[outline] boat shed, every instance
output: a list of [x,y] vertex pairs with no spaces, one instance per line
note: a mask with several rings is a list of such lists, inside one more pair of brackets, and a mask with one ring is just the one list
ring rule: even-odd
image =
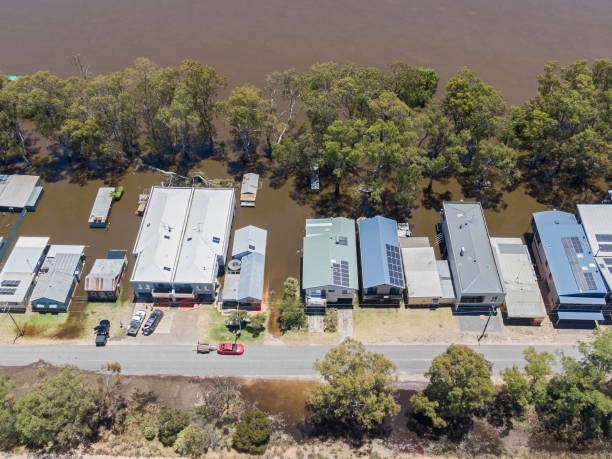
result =
[[99,187],[89,219],[89,223],[90,227],[102,228],[106,227],[108,218],[114,198],[113,193],[115,193],[115,187]]
[[200,299],[211,302],[216,297],[217,278],[220,268],[225,264],[235,206],[234,189],[213,188],[152,187],[150,195],[133,251],[136,260],[131,280],[132,287],[137,297],[150,300],[162,298],[174,301]]
[[85,279],[85,291],[87,292],[89,299],[96,300],[105,300],[116,301],[119,295],[122,281],[127,265],[127,251],[121,250],[109,250],[105,259],[96,259],[89,273]]
[[0,175],[0,211],[20,211],[24,209],[31,211],[35,210],[42,195],[43,190],[40,184],[40,177],[31,175]]
[[5,263],[3,268],[0,272],[0,310],[3,311],[7,310],[13,312],[25,312],[36,275],[44,259],[45,254],[48,249],[49,237],[19,237]]
[[84,245],[52,245],[42,266],[35,286],[32,292],[31,298],[32,310],[36,312],[67,312],[76,286],[79,281],[84,261]]
[[604,320],[604,309],[606,305],[607,288],[596,261],[592,253],[584,230],[572,213],[553,210],[534,213],[531,222],[533,233],[532,249],[540,277],[546,284],[546,290],[543,294],[545,302],[551,305],[551,310],[559,320],[582,320],[587,321]]
[[578,204],[577,208],[580,220],[590,246],[593,255],[606,284],[608,292],[607,299],[607,305],[612,307],[612,203],[604,204]]
[[534,324],[540,324],[546,316],[545,309],[533,264],[527,247],[520,238],[490,238],[498,258],[506,291],[505,303],[503,307],[505,315],[509,321],[529,320]]
[[498,261],[492,248],[487,227],[480,202],[444,202],[441,217],[441,228],[444,239],[444,245],[453,281],[456,296],[455,311],[480,311],[484,312],[503,304],[505,296],[505,290]]
[[329,303],[335,303],[352,304],[355,291],[359,289],[358,277],[355,227],[355,220],[342,217],[319,219],[306,219],[306,234],[303,241],[302,276],[302,288],[305,292],[306,302],[307,307],[323,307]]
[[378,302],[400,302],[403,294],[405,285],[401,257],[397,225],[397,221],[381,216],[371,217],[358,221],[362,282],[362,296],[363,302],[373,301]]
[[241,188],[241,192],[240,199],[242,207],[254,207],[257,193],[259,186],[259,175],[255,173],[248,173],[243,176]]

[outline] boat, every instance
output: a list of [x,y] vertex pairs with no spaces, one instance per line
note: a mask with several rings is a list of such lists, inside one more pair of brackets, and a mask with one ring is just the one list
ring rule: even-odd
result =
[[14,81],[24,76],[25,75],[10,74],[8,75],[7,76],[9,81]]
[[122,186],[118,186],[115,191],[111,194],[114,199],[118,201],[119,200],[120,200],[124,191],[124,187]]

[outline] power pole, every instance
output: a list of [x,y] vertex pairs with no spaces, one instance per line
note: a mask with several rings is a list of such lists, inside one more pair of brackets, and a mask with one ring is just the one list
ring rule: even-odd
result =
[[15,326],[18,331],[17,335],[14,339],[13,344],[20,337],[24,336],[24,333],[22,329],[21,329],[16,321],[10,312],[9,306],[5,306],[5,312],[11,319]]

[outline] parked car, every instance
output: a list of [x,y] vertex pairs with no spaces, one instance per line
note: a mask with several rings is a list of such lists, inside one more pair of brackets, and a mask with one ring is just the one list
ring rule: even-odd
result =
[[228,355],[239,355],[243,354],[244,350],[244,346],[239,343],[223,343],[218,346],[217,351],[219,354]]
[[147,320],[143,327],[143,335],[150,335],[156,328],[163,316],[163,311],[159,310],[160,309],[155,309],[151,314]]
[[146,315],[146,312],[142,310],[138,310],[133,316],[131,320],[127,331],[127,335],[132,336],[136,336],[143,322]]
[[95,342],[96,346],[105,346],[109,335],[110,329],[110,322],[107,320],[101,320],[98,326],[97,325],[94,329],[96,332]]

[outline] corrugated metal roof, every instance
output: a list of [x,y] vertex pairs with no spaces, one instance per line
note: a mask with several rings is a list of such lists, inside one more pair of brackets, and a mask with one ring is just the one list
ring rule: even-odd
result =
[[607,285],[608,290],[612,291],[612,204],[579,204],[577,207],[581,222],[593,254],[599,266],[602,275]]
[[396,221],[382,216],[377,216],[358,221],[359,232],[362,276],[363,288],[388,285],[404,289],[403,271],[399,247],[399,241]]
[[261,301],[263,297],[264,276],[265,264],[265,256],[259,253],[252,253],[242,258],[242,264],[240,274],[240,280],[238,292],[238,300],[243,301],[250,299]]
[[457,271],[452,278],[458,291],[457,295],[489,293],[503,293],[503,287],[501,278],[489,239],[489,234],[480,202],[443,202],[443,208],[444,216],[450,238],[445,244],[453,250],[449,250],[449,257],[453,257],[451,268],[455,267]]
[[65,254],[59,253],[54,257],[46,259],[43,265],[43,269],[48,269],[40,274],[31,296],[31,301],[34,302],[41,299],[47,299],[61,303],[65,303],[70,293],[75,277],[75,272],[80,264],[81,256],[73,253]]
[[254,173],[248,173],[243,176],[241,188],[241,194],[247,193],[256,194],[258,189],[259,175]]
[[255,252],[265,254],[267,241],[267,231],[263,229],[250,225],[239,229],[235,230],[232,251],[232,256],[235,257],[238,255]]
[[101,291],[110,292],[115,291],[117,285],[117,281],[123,271],[126,260],[125,255],[123,259],[96,259],[89,274],[85,277],[85,291]]
[[24,273],[34,273],[45,252],[49,239],[48,237],[19,237],[4,265],[3,272]]
[[92,209],[90,213],[89,222],[90,223],[97,221],[105,222],[106,221],[112,205],[113,199],[114,199],[112,193],[114,193],[116,189],[115,187],[99,187]]

